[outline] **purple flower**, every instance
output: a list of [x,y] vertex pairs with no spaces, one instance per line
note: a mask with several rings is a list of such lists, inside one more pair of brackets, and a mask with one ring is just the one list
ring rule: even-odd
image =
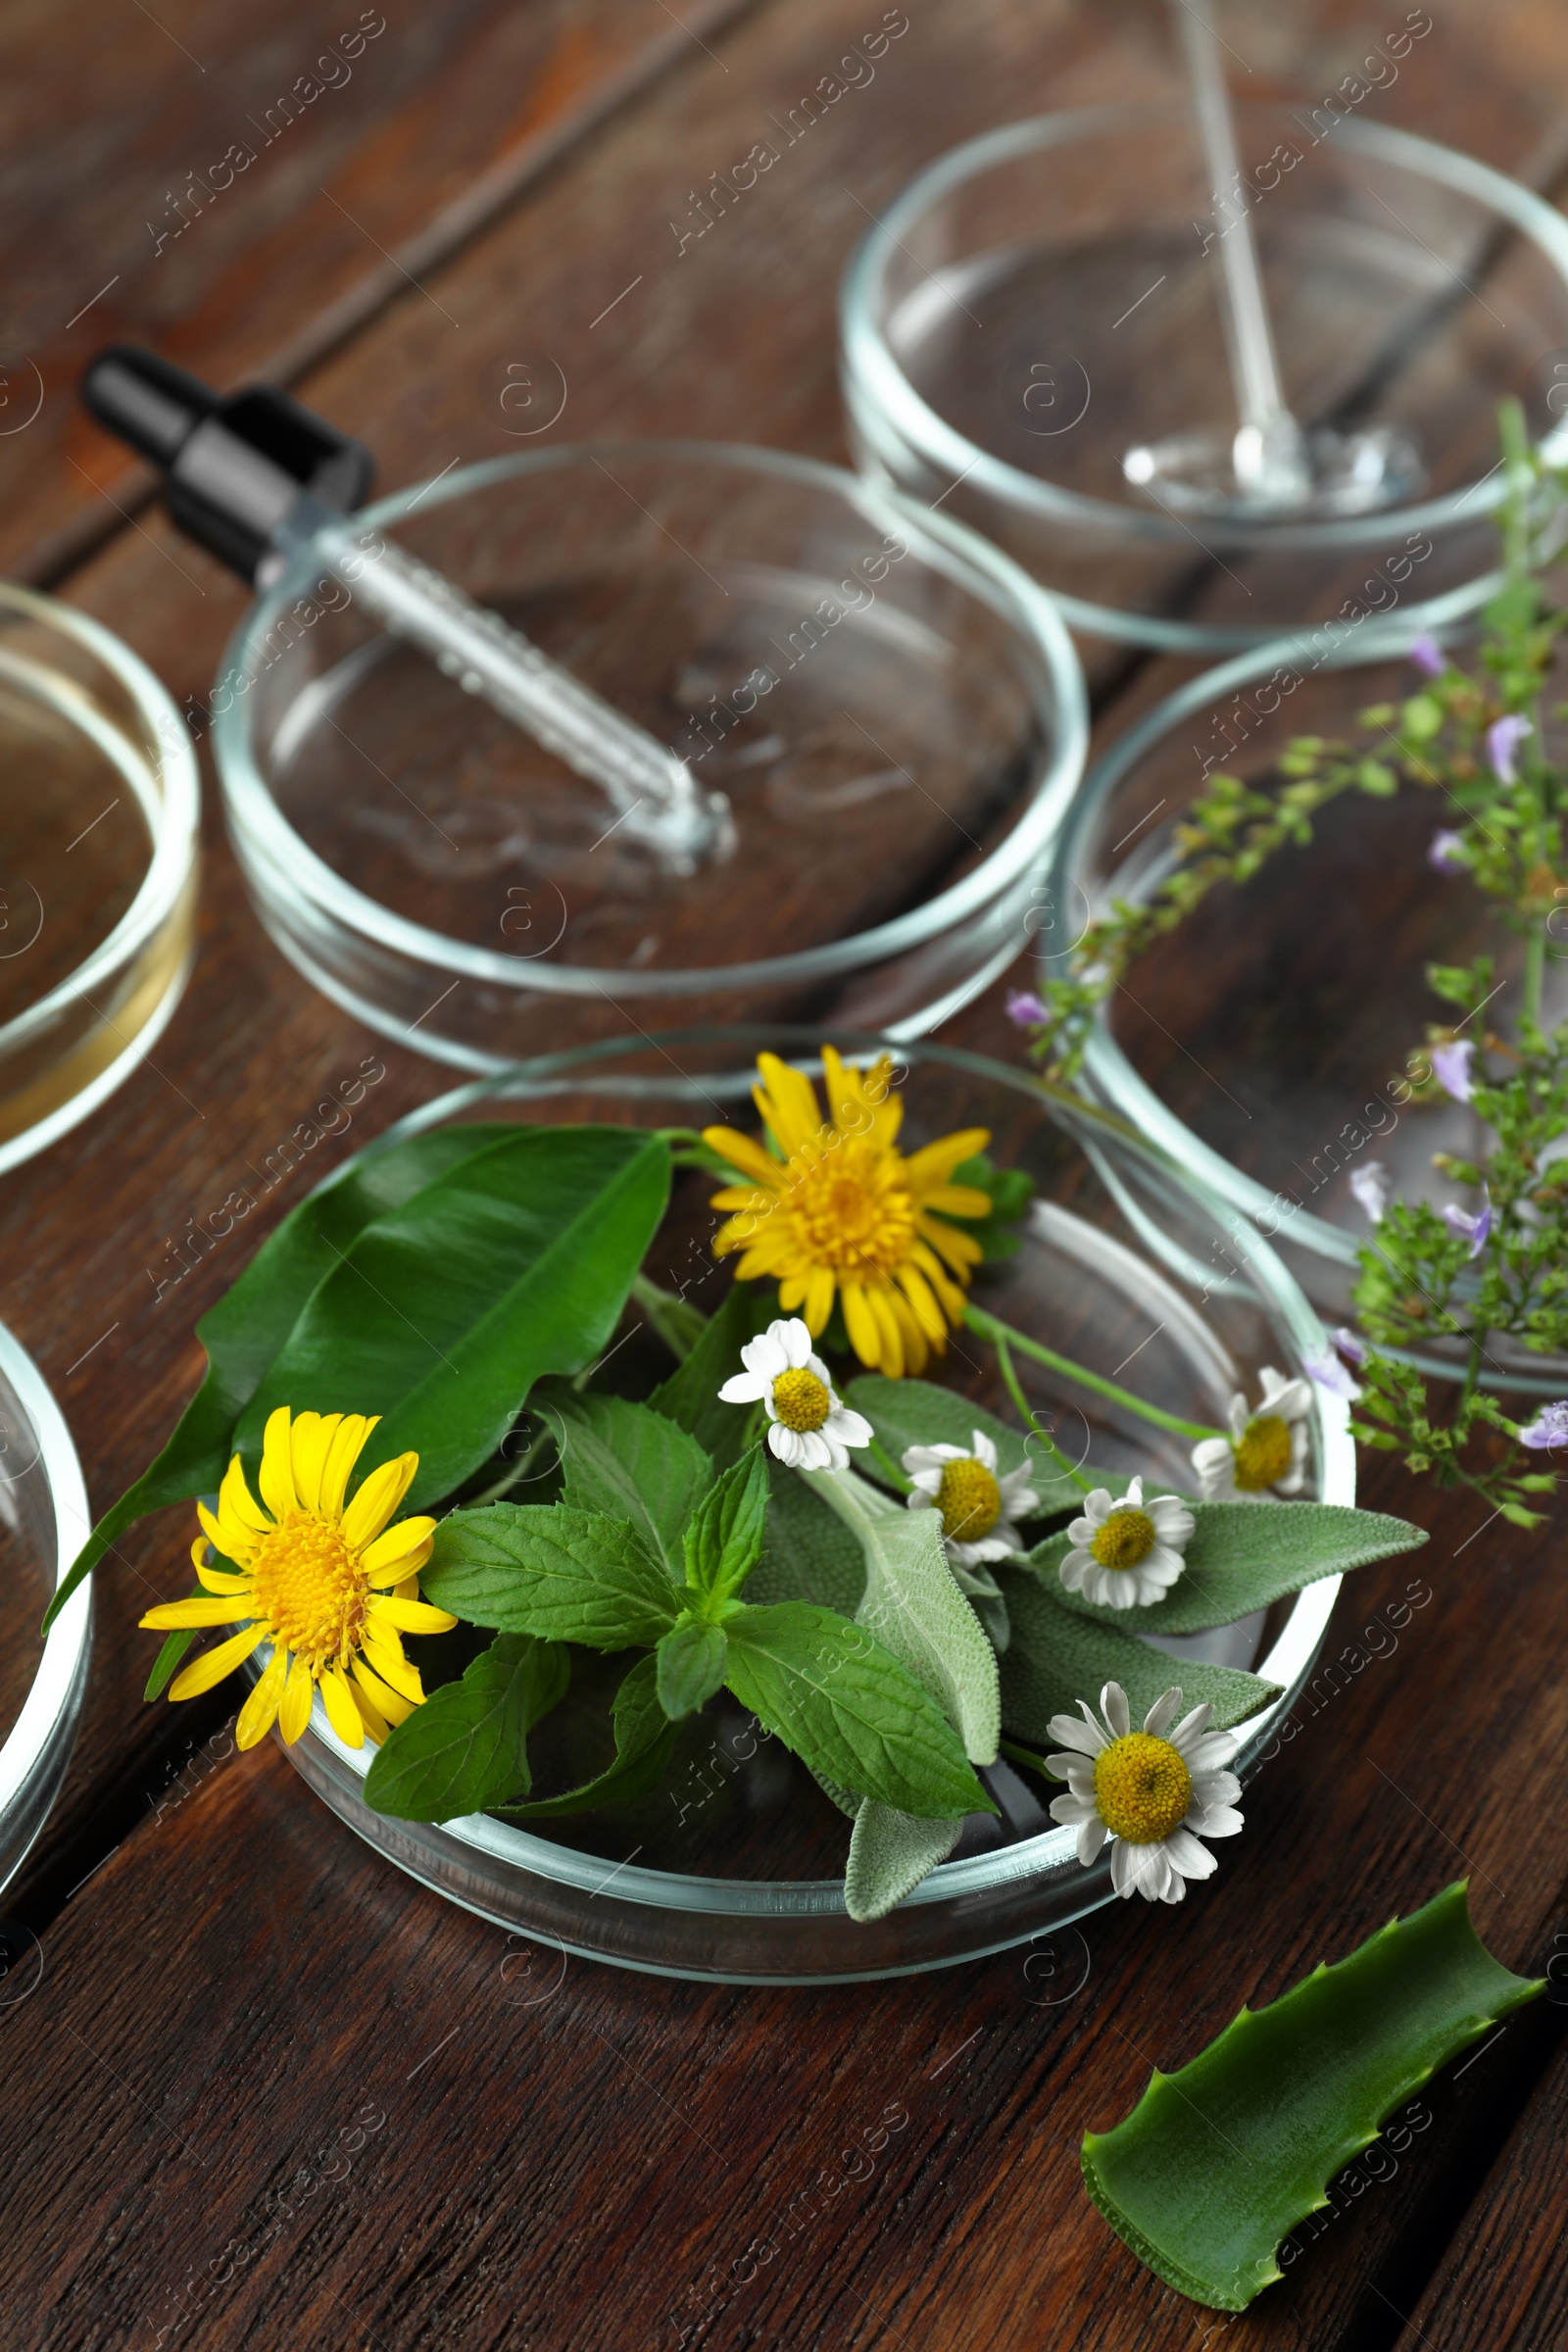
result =
[[1347,1327],[1341,1326],[1334,1333],[1334,1343],[1339,1351],[1353,1365],[1359,1367],[1365,1364],[1369,1351],[1365,1344],[1356,1333]]
[[1363,1391],[1334,1354],[1325,1351],[1317,1354],[1302,1354],[1301,1367],[1316,1384],[1329,1393],[1352,1402],[1361,1396]]
[[1472,1214],[1451,1203],[1444,1205],[1443,1214],[1445,1222],[1455,1236],[1469,1243],[1468,1257],[1472,1260],[1479,1256],[1489,1237],[1493,1222],[1493,1209],[1489,1193],[1485,1193],[1482,1209]]
[[1513,758],[1518,746],[1535,731],[1532,720],[1518,714],[1507,714],[1495,720],[1486,731],[1486,740],[1489,759],[1497,779],[1505,785],[1511,786],[1518,780]]
[[1416,638],[1408,650],[1408,660],[1429,678],[1443,675],[1448,666],[1446,656],[1433,634],[1426,632]]
[[1433,1072],[1442,1087],[1455,1101],[1466,1103],[1472,1099],[1473,1089],[1470,1064],[1474,1050],[1473,1041],[1460,1039],[1433,1046],[1430,1055]]
[[1377,1224],[1383,1216],[1393,1192],[1386,1165],[1379,1160],[1372,1160],[1352,1172],[1348,1180],[1350,1192],[1372,1224]]
[[1007,1018],[1020,1027],[1048,1025],[1052,1017],[1051,1012],[1036,993],[1023,991],[1012,991],[1005,998],[1004,1008]]
[[1428,863],[1436,872],[1449,874],[1467,870],[1467,861],[1463,855],[1463,835],[1459,831],[1444,829],[1435,833],[1428,852]]
[[1536,1419],[1518,1431],[1519,1443],[1530,1449],[1546,1450],[1568,1446],[1568,1400],[1559,1400],[1543,1405]]

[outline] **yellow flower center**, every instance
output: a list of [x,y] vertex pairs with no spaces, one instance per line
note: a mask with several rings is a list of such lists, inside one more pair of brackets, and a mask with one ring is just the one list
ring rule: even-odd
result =
[[1235,1485],[1244,1492],[1260,1492],[1272,1486],[1289,1471],[1292,1457],[1292,1439],[1289,1425],[1278,1415],[1263,1415],[1251,1419],[1235,1445]]
[[787,1369],[773,1383],[772,1403],[777,1419],[791,1430],[802,1433],[819,1430],[829,1418],[833,1403],[831,1393],[817,1375],[806,1367]]
[[1184,1759],[1171,1741],[1140,1732],[1115,1740],[1099,1754],[1095,1766],[1096,1804],[1102,1821],[1115,1836],[1131,1843],[1146,1844],[1162,1840],[1182,1823],[1192,1802],[1192,1778]]
[[906,1263],[916,1238],[916,1206],[905,1178],[905,1163],[898,1152],[827,1129],[820,1144],[797,1152],[789,1163],[790,1183],[777,1201],[777,1211],[793,1221],[801,1250],[812,1260],[854,1281],[894,1274]]
[[990,1534],[1002,1514],[1001,1485],[992,1471],[977,1458],[969,1455],[944,1464],[937,1498],[945,1536],[955,1541],[975,1542]]
[[363,1623],[368,1581],[339,1528],[310,1517],[292,1515],[261,1541],[253,1565],[253,1586],[258,1616],[267,1620],[276,1641],[314,1664],[334,1657],[347,1661]]
[[1117,1570],[1130,1570],[1145,1559],[1157,1540],[1157,1532],[1151,1516],[1138,1507],[1113,1510],[1095,1535],[1090,1547],[1093,1556],[1101,1565]]

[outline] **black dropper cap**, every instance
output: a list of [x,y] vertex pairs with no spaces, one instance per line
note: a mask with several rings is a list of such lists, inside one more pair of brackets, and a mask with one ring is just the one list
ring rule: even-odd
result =
[[368,450],[276,389],[258,385],[224,399],[188,373],[145,349],[123,344],[106,349],[89,365],[80,389],[94,418],[164,471],[168,510],[177,525],[254,584],[261,565],[278,549],[280,528],[303,497],[344,513],[360,506],[368,492],[374,465]]

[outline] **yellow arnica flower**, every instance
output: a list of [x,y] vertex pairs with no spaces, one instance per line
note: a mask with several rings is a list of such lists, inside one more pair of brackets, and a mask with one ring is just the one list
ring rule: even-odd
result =
[[[309,1722],[318,1686],[335,1732],[351,1747],[381,1740],[424,1699],[418,1671],[404,1656],[401,1634],[446,1631],[458,1620],[417,1598],[417,1573],[429,1556],[436,1521],[420,1515],[390,1524],[416,1471],[418,1455],[410,1451],[370,1471],[346,1502],[349,1477],[379,1417],[291,1411],[279,1406],[266,1424],[257,1504],[235,1455],[221,1484],[217,1514],[197,1502],[202,1532],[191,1547],[202,1594],[152,1608],[139,1623],[156,1630],[237,1624],[243,1628],[184,1669],[171,1685],[171,1699],[190,1698],[214,1686],[264,1642],[272,1653],[237,1718],[236,1744],[245,1749],[262,1740],[276,1719],[285,1743],[297,1741]],[[208,1564],[209,1544],[233,1569]]]
[[964,1284],[983,1253],[979,1243],[945,1218],[981,1219],[992,1210],[986,1192],[951,1182],[955,1170],[989,1143],[989,1130],[964,1129],[905,1157],[896,1148],[904,1106],[893,1091],[889,1056],[863,1072],[846,1067],[833,1048],[823,1047],[822,1058],[830,1117],[824,1121],[811,1082],[771,1054],[760,1056],[754,1100],[780,1157],[727,1127],[706,1129],[704,1140],[746,1180],[714,1196],[712,1206],[731,1213],[713,1242],[715,1255],[741,1251],[738,1279],[778,1278],[780,1312],[801,1314],[813,1338],[823,1332],[839,1295],[851,1344],[861,1362],[893,1378],[919,1373],[965,1313]]

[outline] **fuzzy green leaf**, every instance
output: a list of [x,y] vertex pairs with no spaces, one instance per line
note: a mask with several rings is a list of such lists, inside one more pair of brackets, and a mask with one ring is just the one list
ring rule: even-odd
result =
[[683,1542],[686,1584],[713,1603],[730,1599],[749,1576],[760,1553],[769,1494],[766,1452],[758,1446],[724,1474],[704,1499]]
[[1190,1503],[1197,1526],[1186,1549],[1184,1574],[1164,1599],[1145,1607],[1120,1611],[1065,1591],[1054,1572],[1070,1546],[1065,1531],[1053,1536],[1027,1555],[1029,1567],[1047,1575],[1053,1594],[1077,1614],[1147,1636],[1184,1634],[1228,1625],[1315,1581],[1419,1547],[1428,1540],[1425,1532],[1398,1517],[1309,1501],[1276,1503],[1221,1501]]
[[975,1810],[994,1810],[944,1713],[922,1685],[867,1633],[823,1608],[792,1602],[765,1608],[742,1607],[724,1623],[729,1645],[725,1679],[734,1695],[815,1772],[843,1787],[922,1818],[956,1818]]
[[657,1647],[657,1690],[662,1710],[673,1722],[698,1710],[723,1685],[727,1651],[726,1635],[721,1627],[694,1619],[684,1619],[662,1638]]
[[651,1402],[657,1410],[672,1419],[702,1445],[718,1470],[731,1466],[746,1448],[750,1416],[744,1407],[722,1402],[717,1394],[724,1381],[742,1369],[741,1348],[764,1330],[777,1313],[776,1294],[766,1285],[735,1283],[679,1368],[654,1393]]
[[1076,1714],[1080,1699],[1096,1705],[1104,1683],[1113,1679],[1125,1689],[1134,1718],[1140,1721],[1163,1690],[1179,1684],[1187,1704],[1212,1703],[1214,1728],[1228,1729],[1251,1716],[1278,1693],[1278,1687],[1250,1674],[1156,1650],[1122,1626],[1100,1623],[1066,1607],[1066,1596],[1030,1569],[1000,1564],[997,1577],[1008,1606],[1012,1639],[1000,1663],[1003,1722],[1010,1734],[1040,1749],[1053,1744],[1048,1722],[1054,1713]]
[[621,1683],[612,1711],[617,1751],[613,1763],[589,1782],[560,1794],[523,1803],[492,1808],[520,1823],[555,1819],[646,1795],[657,1787],[666,1769],[677,1738],[677,1726],[666,1716],[657,1693],[657,1656],[651,1652],[640,1658]]
[[769,1459],[769,1499],[762,1555],[748,1584],[748,1600],[759,1606],[799,1599],[833,1609],[841,1616],[854,1618],[865,1590],[865,1557],[858,1537],[798,1474]]
[[712,1466],[703,1448],[673,1421],[647,1406],[613,1395],[578,1395],[565,1384],[551,1382],[536,1400],[539,1409],[559,1434],[564,1471],[563,1500],[571,1507],[629,1521],[652,1555],[661,1560],[673,1580],[683,1576],[683,1538],[693,1513],[712,1482]]
[[[997,1446],[1000,1474],[1005,1476],[1033,1460],[1022,1435],[952,1390],[914,1379],[893,1380],[870,1374],[858,1377],[845,1391],[846,1401],[870,1421],[877,1438],[894,1464],[902,1468],[904,1450],[914,1446],[955,1445],[970,1450],[977,1429]],[[873,1460],[864,1464],[870,1476],[879,1476]]]
[[1394,1921],[1336,1966],[1323,1966],[1258,2013],[1245,2009],[1200,2056],[1168,2078],[1156,2071],[1136,2109],[1110,2132],[1085,2134],[1081,2162],[1090,2198],[1140,2260],[1176,2290],[1212,2309],[1239,2311],[1282,2274],[1276,2252],[1290,2229],[1326,2203],[1329,2180],[1377,2136],[1381,2124],[1448,2060],[1544,1988],[1544,1981],[1516,1978],[1487,1953],[1468,1917],[1465,1882],[1458,1882],[1407,1919]]
[[856,1617],[943,1705],[972,1762],[991,1763],[997,1756],[1001,1718],[997,1653],[970,1604],[957,1588],[947,1562],[938,1515],[930,1510],[911,1511],[845,1470],[802,1473],[812,1491],[830,1505],[860,1540],[866,1565],[866,1584]]
[[365,1784],[366,1801],[376,1811],[405,1819],[439,1822],[465,1816],[530,1786],[526,1742],[528,1731],[562,1698],[569,1677],[569,1661],[564,1648],[523,1636],[503,1634],[471,1662],[460,1681],[437,1689],[395,1729],[372,1760]]
[[921,1819],[866,1797],[857,1811],[845,1877],[845,1903],[852,1919],[864,1923],[884,1917],[939,1864],[949,1858],[962,1832],[962,1821]]
[[658,1642],[679,1615],[680,1599],[665,1570],[649,1554],[628,1523],[561,1505],[514,1505],[504,1501],[451,1513],[436,1529],[430,1560],[420,1575],[423,1592],[432,1602],[470,1623],[609,1650]]

